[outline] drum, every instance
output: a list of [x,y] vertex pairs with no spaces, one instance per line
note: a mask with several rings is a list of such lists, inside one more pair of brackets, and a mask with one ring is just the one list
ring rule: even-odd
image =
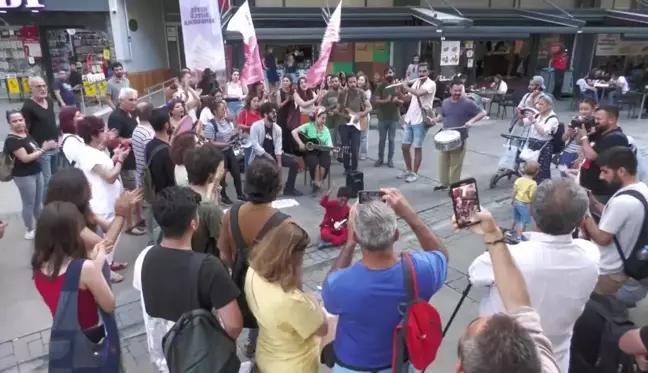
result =
[[437,150],[446,152],[455,150],[461,147],[462,145],[461,135],[459,131],[453,130],[442,130],[434,136],[435,148],[436,146]]

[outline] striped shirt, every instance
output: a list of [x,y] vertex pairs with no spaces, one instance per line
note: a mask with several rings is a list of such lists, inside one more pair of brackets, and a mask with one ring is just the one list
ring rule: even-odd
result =
[[143,169],[146,163],[145,147],[155,136],[155,132],[149,124],[139,124],[134,130],[132,134],[132,152],[134,153],[136,164],[136,178],[137,186],[141,187],[141,180]]

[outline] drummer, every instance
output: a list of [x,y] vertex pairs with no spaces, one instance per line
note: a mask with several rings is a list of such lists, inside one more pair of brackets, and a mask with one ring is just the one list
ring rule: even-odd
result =
[[443,151],[439,152],[439,178],[441,185],[434,187],[434,191],[443,190],[447,190],[451,184],[460,181],[469,129],[473,125],[486,116],[486,112],[472,100],[466,97],[464,84],[461,80],[456,80],[451,83],[450,91],[451,96],[443,101],[440,114],[434,121],[438,123],[443,122],[443,130],[455,130],[459,132],[462,143],[459,148],[449,151]]

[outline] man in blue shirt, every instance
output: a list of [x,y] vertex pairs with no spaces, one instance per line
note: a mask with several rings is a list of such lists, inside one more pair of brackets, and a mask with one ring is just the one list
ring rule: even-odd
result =
[[[423,251],[410,254],[415,268],[420,298],[428,299],[442,287],[447,275],[448,253],[438,237],[429,229],[413,210],[400,191],[394,188],[382,189],[384,201],[375,201],[363,204],[357,204],[352,208],[349,224],[349,238],[324,282],[322,292],[324,306],[329,313],[339,316],[334,347],[336,358],[334,373],[343,373],[359,371],[391,372],[393,337],[394,329],[402,321],[402,305],[407,299],[400,256],[394,252],[393,247],[397,234],[397,217],[401,217],[412,228]],[[351,265],[354,249],[357,244],[362,248],[362,260]]]

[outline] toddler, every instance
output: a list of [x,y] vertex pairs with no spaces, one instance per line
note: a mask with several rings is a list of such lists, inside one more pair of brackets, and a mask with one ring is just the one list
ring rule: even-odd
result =
[[537,162],[532,161],[526,163],[524,169],[524,175],[515,181],[513,189],[513,198],[512,202],[513,208],[513,223],[511,231],[514,232],[518,241],[523,241],[522,233],[530,222],[530,213],[529,206],[537,187],[536,181],[534,180],[538,172],[539,166]]

